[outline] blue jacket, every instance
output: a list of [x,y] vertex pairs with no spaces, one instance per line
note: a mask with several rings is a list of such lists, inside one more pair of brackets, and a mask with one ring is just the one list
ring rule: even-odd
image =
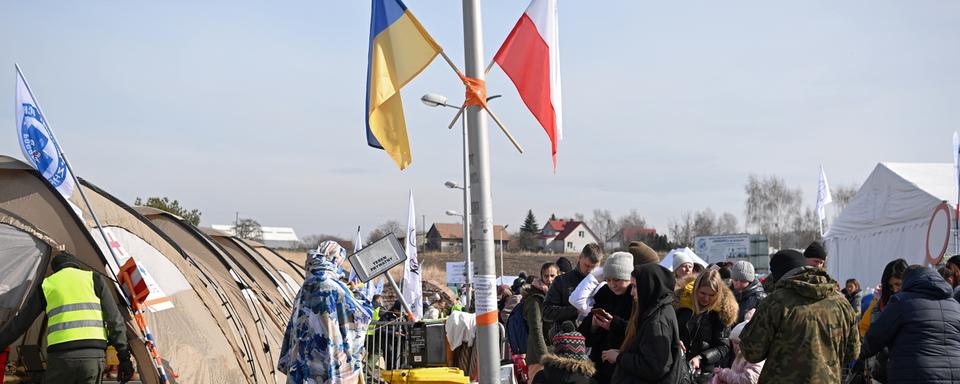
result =
[[929,268],[907,269],[904,275],[902,292],[894,295],[866,334],[861,356],[870,357],[885,347],[889,347],[889,359],[886,384],[907,383],[960,383],[960,304],[952,298],[952,289],[935,270]]

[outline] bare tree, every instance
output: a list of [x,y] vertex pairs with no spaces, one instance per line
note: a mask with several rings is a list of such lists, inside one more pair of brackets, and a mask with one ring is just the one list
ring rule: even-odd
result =
[[302,241],[304,247],[309,250],[317,248],[322,242],[329,240],[335,241],[346,249],[352,252],[353,248],[354,249],[352,241],[338,236],[323,234],[317,235],[309,235],[304,237]]
[[603,210],[595,209],[589,224],[591,230],[600,237],[601,246],[603,246],[606,241],[615,235],[618,229],[617,224],[614,220],[610,211],[605,209]]
[[738,226],[738,221],[737,217],[733,214],[728,212],[724,212],[719,218],[717,224],[716,230],[717,234],[735,234],[740,233]]
[[623,216],[619,217],[618,223],[620,228],[631,227],[647,228],[647,223],[644,217],[635,209],[631,209],[628,213]]
[[241,219],[235,224],[234,231],[237,237],[250,240],[258,241],[262,241],[263,235],[261,225],[256,221],[252,219]]
[[575,213],[573,216],[574,220],[577,221],[583,222],[586,221],[584,214],[580,213]]
[[747,224],[755,226],[761,233],[767,234],[772,244],[778,244],[778,247],[782,246],[782,234],[790,230],[790,226],[795,218],[801,215],[802,191],[798,188],[788,188],[783,179],[775,176],[769,176],[763,177],[751,174],[745,187],[745,191],[747,195],[746,206],[746,214]]
[[399,222],[395,220],[389,220],[382,224],[373,230],[368,234],[367,241],[374,241],[386,236],[390,233],[394,233],[398,238],[406,237],[406,233],[405,228],[401,226]]
[[837,188],[833,191],[833,203],[835,210],[838,214],[843,211],[855,195],[859,189],[859,186],[855,183],[845,186],[841,186]]
[[693,237],[711,235],[717,234],[717,219],[715,213],[709,208],[694,213],[693,226]]
[[681,214],[680,218],[671,219],[668,223],[668,232],[673,240],[677,245],[682,247],[691,245],[694,237],[694,215],[688,211]]
[[787,240],[786,244],[791,244],[793,248],[804,248],[812,242],[818,240],[820,237],[819,227],[815,210],[807,206],[801,215],[796,216],[792,221],[789,233],[785,235],[784,239]]

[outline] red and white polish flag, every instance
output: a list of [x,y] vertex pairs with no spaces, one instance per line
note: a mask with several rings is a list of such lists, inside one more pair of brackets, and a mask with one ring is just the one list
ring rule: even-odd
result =
[[558,140],[562,138],[561,80],[559,62],[557,0],[532,0],[527,8],[494,57],[494,61],[499,65],[516,86],[523,101],[545,130],[551,142],[551,150],[554,169],[556,169]]

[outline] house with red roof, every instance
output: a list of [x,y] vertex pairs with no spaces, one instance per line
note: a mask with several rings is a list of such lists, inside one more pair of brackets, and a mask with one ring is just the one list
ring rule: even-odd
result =
[[615,234],[605,241],[604,249],[610,251],[625,248],[633,241],[646,241],[656,236],[657,232],[655,228],[635,227],[623,227],[615,233]]
[[559,253],[578,253],[589,243],[599,243],[600,241],[596,235],[590,230],[586,223],[582,221],[559,219],[561,220],[548,220],[541,231],[540,236],[540,245],[544,251]]
[[[459,223],[434,223],[426,235],[426,249],[430,251],[453,252],[462,252],[463,242],[463,226]],[[512,238],[503,225],[494,225],[494,246],[506,248]],[[475,239],[470,239],[475,248]]]

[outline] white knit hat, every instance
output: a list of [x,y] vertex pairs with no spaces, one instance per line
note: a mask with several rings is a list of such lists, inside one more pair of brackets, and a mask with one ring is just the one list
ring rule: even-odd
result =
[[690,256],[684,252],[676,252],[673,257],[673,270],[677,269],[683,264],[687,263],[694,264],[694,259]]

